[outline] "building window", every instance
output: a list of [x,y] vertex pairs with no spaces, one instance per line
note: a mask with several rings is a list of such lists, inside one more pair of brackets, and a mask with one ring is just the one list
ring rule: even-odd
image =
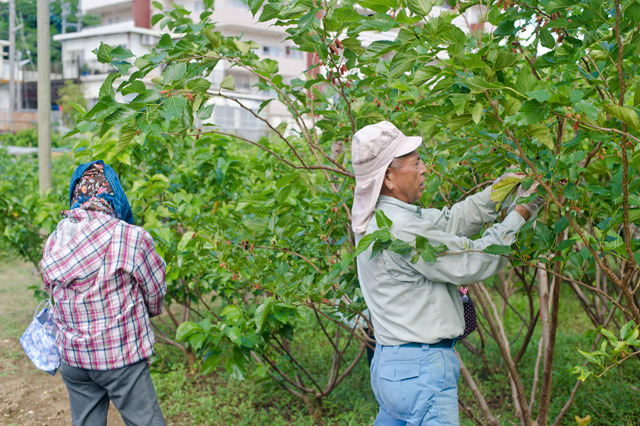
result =
[[303,55],[302,51],[298,50],[293,47],[289,46],[286,46],[285,51],[286,51],[286,55],[288,58],[295,59],[302,59]]
[[239,8],[247,9],[248,8],[247,4],[247,0],[230,0],[230,2],[231,6]]
[[249,76],[243,75],[237,75],[235,76],[234,77],[234,81],[236,89],[243,90],[247,90],[247,91],[251,89],[251,80]]
[[262,48],[262,52],[265,56],[266,55],[273,57],[277,57],[280,56],[280,48],[273,46],[263,46]]

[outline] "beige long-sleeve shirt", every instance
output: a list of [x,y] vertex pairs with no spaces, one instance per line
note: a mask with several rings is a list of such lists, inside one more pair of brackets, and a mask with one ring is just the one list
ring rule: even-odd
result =
[[[358,275],[364,298],[370,311],[377,342],[383,345],[396,345],[413,342],[418,343],[435,343],[443,339],[454,338],[462,334],[464,327],[463,309],[457,286],[482,281],[496,274],[508,262],[504,257],[482,253],[483,249],[492,244],[511,245],[515,239],[515,235],[526,221],[516,212],[510,213],[503,222],[495,224],[486,230],[480,239],[474,240],[468,238],[481,231],[484,224],[492,222],[496,219],[495,203],[490,199],[490,187],[482,192],[467,198],[448,209],[424,209],[381,194],[376,206],[392,221],[391,232],[394,237],[410,243],[414,242],[417,235],[424,236],[434,247],[443,244],[448,247],[448,253],[438,257],[437,262],[430,263],[420,259],[416,262],[410,262],[414,253],[401,255],[386,249],[370,259],[372,246],[357,257]],[[366,233],[355,236],[357,244],[366,235],[378,230],[376,220],[370,220]]]

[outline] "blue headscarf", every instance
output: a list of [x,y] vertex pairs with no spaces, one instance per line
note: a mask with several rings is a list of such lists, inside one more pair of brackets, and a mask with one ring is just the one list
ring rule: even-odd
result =
[[118,218],[130,224],[134,225],[135,223],[130,205],[116,173],[111,167],[105,164],[103,160],[92,161],[81,165],[76,168],[71,178],[69,191],[70,199],[70,209],[79,208],[85,200],[79,199],[73,204],[74,190],[78,181],[81,179],[85,171],[92,165],[96,163],[103,165],[104,169],[104,173],[113,191],[113,195],[106,193],[95,196],[105,199],[116,213]]

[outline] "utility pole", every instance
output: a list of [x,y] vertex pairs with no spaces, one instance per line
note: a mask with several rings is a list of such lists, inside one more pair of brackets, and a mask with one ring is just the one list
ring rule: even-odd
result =
[[41,195],[52,188],[52,181],[51,144],[51,120],[50,116],[51,112],[50,53],[50,35],[49,4],[49,0],[37,0],[37,41],[38,61],[37,65],[38,75],[37,93],[38,119],[38,142],[39,186]]
[[67,17],[70,13],[70,4],[64,1],[63,1],[61,7],[62,26],[61,31],[62,34],[66,34],[67,21]]
[[10,132],[14,133],[14,121],[15,99],[15,0],[9,0],[9,77],[9,94]]

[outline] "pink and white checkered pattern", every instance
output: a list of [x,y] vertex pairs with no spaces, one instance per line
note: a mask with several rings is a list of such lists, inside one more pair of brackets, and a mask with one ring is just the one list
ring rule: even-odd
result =
[[52,292],[55,303],[54,316],[58,330],[58,346],[63,362],[74,367],[95,370],[110,370],[133,364],[152,355],[155,338],[149,318],[161,313],[163,300],[167,290],[165,279],[166,264],[155,250],[154,241],[146,230],[102,213],[73,208],[50,236],[45,245],[43,258],[40,263],[43,274],[45,290]]

